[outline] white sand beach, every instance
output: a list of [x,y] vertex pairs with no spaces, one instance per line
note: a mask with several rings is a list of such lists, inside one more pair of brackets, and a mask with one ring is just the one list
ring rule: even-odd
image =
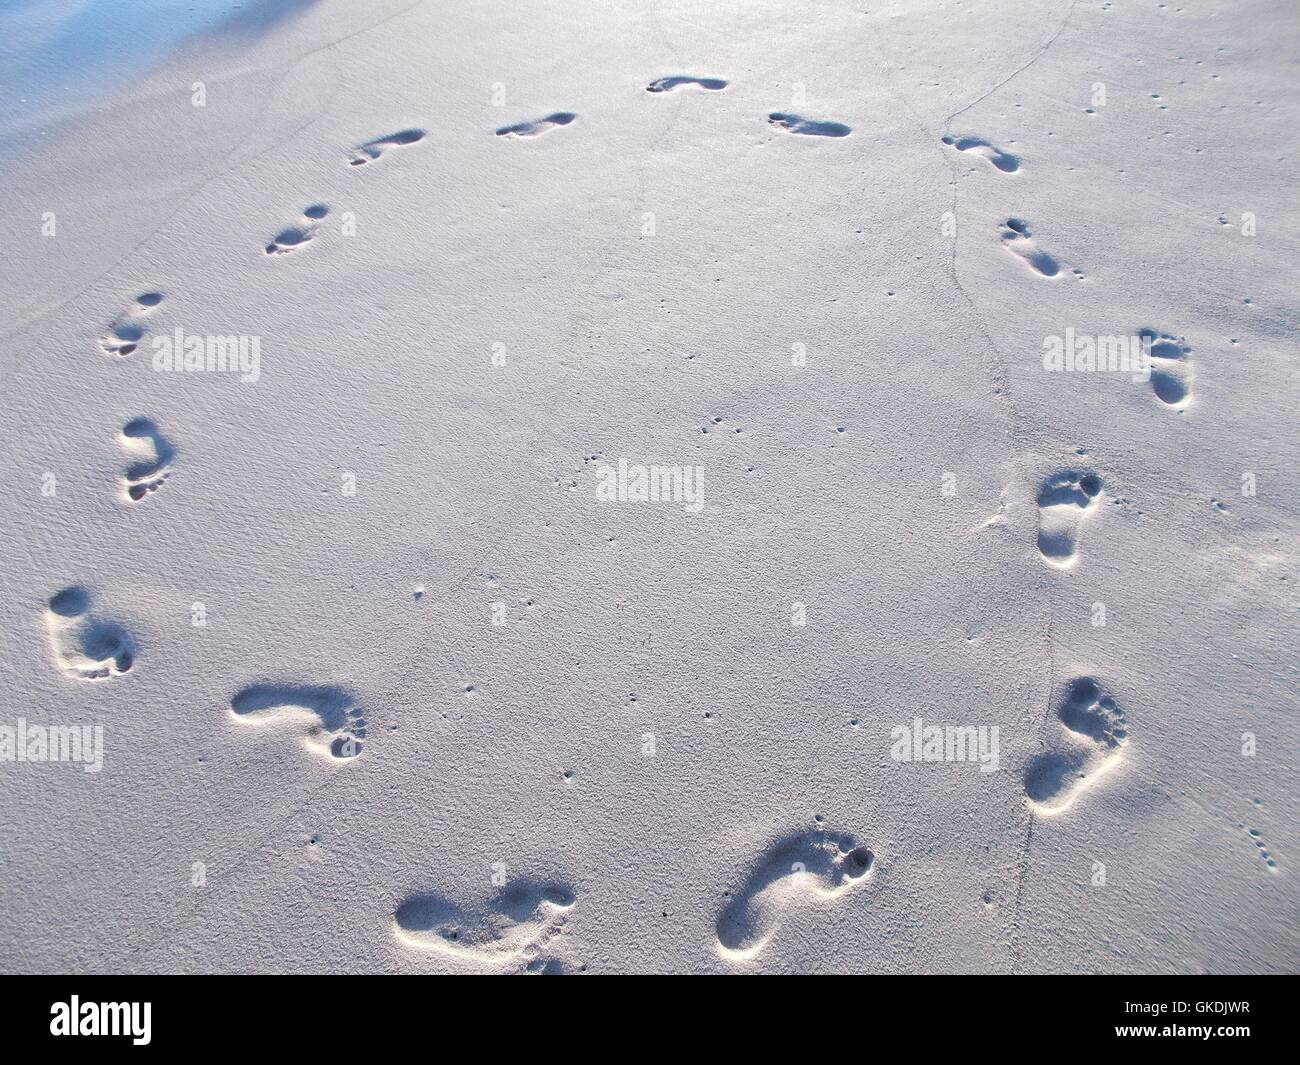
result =
[[0,597],[0,970],[27,973],[1277,973],[1299,966],[1297,328],[1300,9],[1285,0],[900,0],[439,3],[432,0],[20,0],[0,6],[3,417]]

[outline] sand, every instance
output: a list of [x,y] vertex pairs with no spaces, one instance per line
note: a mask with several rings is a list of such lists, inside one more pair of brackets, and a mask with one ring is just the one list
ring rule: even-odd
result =
[[0,16],[4,209],[2,518],[0,967],[19,972],[1274,972],[1297,970],[1296,598],[1297,10],[1283,0],[1154,2],[446,4],[407,1],[84,4],[11,4]]

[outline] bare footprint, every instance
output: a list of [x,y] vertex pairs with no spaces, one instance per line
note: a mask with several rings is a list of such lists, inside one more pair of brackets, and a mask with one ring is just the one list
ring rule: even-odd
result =
[[718,947],[727,956],[740,959],[756,957],[779,927],[784,909],[805,900],[831,900],[866,881],[876,862],[872,851],[847,834],[833,834],[819,828],[790,834],[772,844],[749,872],[740,890],[726,893],[727,900],[716,922]]
[[1150,383],[1154,393],[1163,404],[1182,411],[1190,401],[1192,376],[1191,361],[1188,357],[1191,350],[1182,339],[1155,330],[1145,326],[1138,333],[1149,353],[1150,359]]
[[1016,173],[1020,167],[1020,162],[1017,156],[982,138],[971,136],[959,136],[947,135],[942,138],[943,143],[962,152],[970,152],[986,158],[995,168],[1004,173]]
[[135,662],[135,644],[127,630],[117,623],[96,618],[91,613],[91,592],[83,586],[72,586],[57,593],[49,599],[46,614],[46,622],[54,659],[61,672],[68,676],[84,680],[100,680],[129,672]]
[[294,251],[304,246],[314,238],[318,228],[317,223],[328,215],[329,209],[325,204],[313,204],[304,209],[301,222],[286,228],[277,233],[266,246],[265,251],[267,255],[279,255]]
[[1043,558],[1054,566],[1065,568],[1072,565],[1077,556],[1080,525],[1084,517],[1095,505],[1103,485],[1102,479],[1095,473],[1081,473],[1070,470],[1057,473],[1045,481],[1038,494],[1039,520],[1038,545]]
[[678,75],[663,77],[651,82],[647,87],[646,91],[653,93],[673,92],[681,88],[692,88],[709,91],[719,91],[725,89],[728,84],[726,80],[714,77],[703,77]]
[[569,125],[576,120],[577,115],[569,112],[557,112],[543,118],[529,122],[523,122],[498,128],[495,132],[497,136],[513,138],[527,138],[536,137],[546,133],[553,129]]
[[231,702],[231,712],[242,722],[253,724],[297,719],[308,723],[305,740],[313,750],[340,760],[348,760],[360,755],[366,734],[366,719],[349,692],[341,688],[329,686],[306,686],[261,683],[249,686],[235,695]]
[[434,892],[409,896],[398,906],[394,915],[395,932],[400,942],[412,947],[437,952],[455,959],[498,967],[513,966],[545,971],[555,966],[556,960],[542,957],[557,936],[561,935],[576,901],[575,893],[565,885],[529,879],[511,880],[483,903],[465,908]]
[[386,136],[374,139],[356,147],[349,152],[349,165],[360,166],[376,161],[388,150],[395,147],[406,146],[419,142],[426,135],[423,129],[411,128]]
[[1128,732],[1124,715],[1112,698],[1104,693],[1097,681],[1089,677],[1080,677],[1071,681],[1057,713],[1065,743],[1035,758],[1027,768],[1025,775],[1025,792],[1030,806],[1038,813],[1049,816],[1067,810],[1084,791],[1092,786],[1118,764],[1122,750],[1128,742]]
[[840,138],[849,136],[852,131],[850,127],[841,123],[830,121],[817,121],[793,114],[775,112],[768,115],[769,124],[792,134],[823,137]]
[[127,422],[121,432],[121,441],[129,456],[138,456],[138,461],[133,462],[126,470],[123,480],[123,491],[128,501],[137,502],[158,489],[170,476],[176,449],[162,434],[154,422],[146,417],[136,417]]
[[[1254,827],[1249,827],[1243,822],[1238,822],[1238,828],[1244,831],[1257,850],[1260,858],[1269,872],[1277,874],[1279,870],[1279,857],[1277,853],[1269,849],[1269,845],[1265,842],[1262,831]],[[1258,808],[1261,804],[1257,799],[1255,804]]]
[[162,293],[150,291],[139,295],[131,306],[115,319],[99,339],[99,346],[103,353],[116,358],[124,358],[134,353],[145,335],[145,320],[151,311],[161,303],[164,297]]
[[1032,236],[1029,224],[1021,219],[1012,217],[1003,224],[1001,235],[1005,247],[1020,258],[1033,270],[1040,275],[1049,278],[1053,278],[1059,275],[1061,267],[1055,258],[1038,247]]

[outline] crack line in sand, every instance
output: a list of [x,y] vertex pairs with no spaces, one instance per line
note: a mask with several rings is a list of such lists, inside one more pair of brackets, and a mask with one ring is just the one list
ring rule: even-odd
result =
[[[287,134],[283,138],[247,159],[221,169],[205,178],[160,223],[129,250],[91,279],[81,288],[57,304],[35,312],[19,321],[2,334],[5,340],[60,311],[82,296],[152,241],[175,218],[212,184],[255,162],[267,153],[280,149],[317,123],[327,112],[337,94],[341,79],[335,76],[335,90],[315,116]],[[306,60],[353,38],[375,29],[423,4],[427,0],[414,0],[409,6],[374,23],[295,57],[271,90],[266,94],[263,104],[249,127],[252,132],[243,137],[224,157],[228,158],[240,150],[254,135],[260,121],[288,77]]]
[[948,116],[947,123],[949,124],[957,117],[986,99],[1002,88],[1020,74],[1036,63],[1055,42],[1063,32],[1073,13],[1077,0],[1071,0],[1070,5],[1062,21],[1050,38],[1044,43],[1035,55],[988,90],[982,95],[957,111]]

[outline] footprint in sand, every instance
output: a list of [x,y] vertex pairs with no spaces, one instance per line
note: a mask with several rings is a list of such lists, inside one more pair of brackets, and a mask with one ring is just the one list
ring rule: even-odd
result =
[[267,255],[279,255],[294,251],[304,246],[314,238],[318,228],[317,223],[328,215],[329,209],[325,204],[313,204],[304,209],[301,222],[282,230],[273,237],[264,250]]
[[97,680],[124,674],[132,668],[135,658],[134,642],[127,630],[117,623],[96,618],[91,613],[91,592],[83,586],[73,586],[56,593],[49,601],[45,617],[55,662],[65,675],[84,680]]
[[306,741],[312,749],[340,760],[348,760],[360,754],[366,734],[366,719],[349,692],[338,687],[270,684],[255,684],[240,691],[231,701],[231,711],[239,720],[250,724],[295,719],[308,722]]
[[459,960],[497,967],[512,966],[537,971],[554,971],[563,964],[541,956],[556,937],[561,935],[577,899],[574,891],[562,884],[526,879],[510,881],[485,902],[465,908],[436,893],[418,893],[407,898],[397,907],[394,917],[396,936],[405,945],[436,952]]
[[145,320],[151,311],[161,303],[164,297],[160,292],[146,292],[137,297],[131,306],[114,320],[99,339],[99,346],[104,353],[113,357],[124,358],[134,353],[145,334]]
[[1016,173],[1020,167],[1020,162],[1017,156],[982,138],[971,136],[960,136],[947,135],[942,138],[942,143],[962,152],[971,152],[987,159],[995,168],[1004,173]]
[[871,849],[858,845],[853,836],[816,829],[798,832],[778,840],[768,848],[748,874],[740,891],[725,893],[728,900],[717,919],[716,932],[720,950],[727,956],[744,959],[756,956],[780,926],[783,910],[804,900],[832,900],[866,881],[876,862]]
[[121,440],[128,455],[139,458],[126,469],[123,481],[123,488],[126,498],[133,502],[139,501],[159,488],[171,474],[176,449],[161,433],[153,421],[144,417],[136,417],[127,422],[121,432]]
[[1095,473],[1081,473],[1074,471],[1062,471],[1045,480],[1038,494],[1039,520],[1038,547],[1045,560],[1055,566],[1064,568],[1072,565],[1077,556],[1080,525],[1084,517],[1095,506],[1103,485],[1102,479]]
[[523,122],[498,128],[495,132],[497,136],[516,138],[527,138],[536,137],[546,133],[553,129],[569,125],[576,119],[577,115],[569,112],[557,112],[543,118],[529,122]]
[[406,146],[419,142],[426,135],[423,129],[411,128],[383,137],[373,139],[350,150],[348,154],[349,165],[360,166],[376,161],[388,150],[395,147]]
[[[1242,822],[1238,822],[1238,828],[1244,830],[1257,850],[1261,859],[1268,870],[1273,873],[1279,873],[1279,863],[1277,854],[1270,850],[1264,839],[1263,834],[1258,828],[1248,826]],[[1256,806],[1261,805],[1257,799]]]
[[1182,339],[1155,330],[1145,326],[1137,332],[1150,356],[1150,384],[1156,396],[1164,404],[1182,411],[1190,400],[1192,373],[1189,355],[1191,350]]
[[773,112],[768,115],[768,122],[773,126],[793,134],[822,137],[840,138],[849,136],[852,131],[850,127],[841,123],[830,121],[817,121],[793,114]]
[[725,80],[720,78],[677,75],[660,78],[653,81],[646,87],[646,91],[653,93],[673,92],[681,88],[691,88],[710,91],[719,91],[725,89],[729,83]]
[[1012,217],[1003,224],[1001,235],[1005,247],[1019,257],[1032,269],[1041,276],[1052,278],[1059,275],[1061,267],[1054,257],[1040,249],[1032,238],[1031,230],[1028,223],[1021,219]]
[[1043,815],[1054,815],[1068,809],[1084,791],[1092,786],[1119,763],[1121,754],[1129,739],[1125,717],[1112,698],[1104,693],[1097,681],[1088,676],[1071,680],[1064,699],[1057,710],[1065,744],[1036,757],[1027,768],[1024,779],[1026,795],[1032,810]]

